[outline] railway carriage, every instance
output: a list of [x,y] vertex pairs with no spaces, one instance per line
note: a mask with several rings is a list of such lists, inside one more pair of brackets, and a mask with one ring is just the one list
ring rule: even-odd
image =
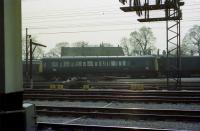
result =
[[182,72],[183,77],[184,76],[188,76],[192,77],[196,76],[200,76],[200,56],[189,56],[185,57],[182,57],[181,61],[182,63],[182,70],[181,68]]
[[[77,56],[73,57],[49,58],[44,58],[39,61],[33,61],[33,79],[36,81],[57,80],[56,79],[62,80],[66,80],[72,77],[86,77],[90,79],[95,79],[99,77],[108,76],[119,76],[121,77],[126,76],[130,76],[134,78],[151,78],[166,77],[167,69],[167,57],[160,57],[158,58],[154,56],[140,56],[136,57],[130,56]],[[181,72],[183,77],[200,77],[200,56],[185,56],[181,57],[182,67]],[[170,72],[175,73],[173,67],[176,67],[176,57],[169,57]],[[25,71],[24,74],[25,77]]]
[[74,57],[52,58],[46,58],[42,59],[43,67],[43,75],[50,78],[55,77],[63,79],[67,79],[69,77],[74,77],[101,76],[111,75],[112,76],[124,76],[128,75],[134,77],[139,77],[137,76],[145,77],[149,77],[157,75],[158,69],[156,57],[151,56],[139,57],[114,56],[76,56],[78,57]]
[[[41,81],[44,80],[42,77],[43,70],[42,67],[43,69],[42,62],[43,61],[36,59],[35,58],[32,62],[32,67],[33,79],[37,81]],[[23,79],[26,80],[29,78],[26,78],[26,61],[23,61]],[[28,74],[30,71],[30,66],[29,63],[30,63],[28,60]]]
[[[193,77],[200,76],[200,56],[182,56],[181,59],[181,73],[182,77]],[[176,57],[169,57],[168,61],[169,63],[169,67],[166,66],[168,65],[167,62],[167,58],[165,57],[160,57],[158,60],[159,70],[160,74],[165,75],[167,72],[167,68],[171,72],[173,72],[175,67],[176,67],[177,63],[176,61]]]

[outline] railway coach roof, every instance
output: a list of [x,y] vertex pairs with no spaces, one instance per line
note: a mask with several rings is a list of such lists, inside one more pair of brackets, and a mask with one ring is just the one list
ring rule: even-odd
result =
[[138,58],[142,59],[140,58],[145,58],[143,59],[148,58],[156,58],[156,56],[64,56],[66,57],[51,58],[42,58],[47,60],[65,59],[115,59],[119,58],[123,59],[136,58],[137,59]]
[[[181,56],[181,58],[200,58],[200,56]],[[168,58],[165,56],[159,56],[161,57],[157,57],[160,58]],[[173,56],[169,56],[169,58],[176,58]]]

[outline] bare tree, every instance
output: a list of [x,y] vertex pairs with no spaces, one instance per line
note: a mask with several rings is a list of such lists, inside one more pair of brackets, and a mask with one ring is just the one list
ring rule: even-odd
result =
[[199,57],[200,55],[200,26],[196,25],[194,25],[185,36],[183,40],[183,44],[187,46],[189,51],[192,55],[192,51],[194,53],[198,53]]
[[124,37],[123,37],[120,42],[121,47],[122,47],[125,54],[125,55],[130,56],[131,54],[130,50],[131,52],[130,41],[128,38]]
[[110,43],[103,43],[103,41],[100,45],[100,47],[112,47],[114,46]]
[[130,34],[130,38],[123,38],[121,41],[121,46],[122,46],[124,50],[127,55],[150,55],[155,49],[154,43],[155,43],[156,38],[155,38],[151,29],[152,28],[147,27],[143,27],[138,30],[140,31],[135,31]]
[[136,53],[140,52],[140,55],[146,55],[151,54],[152,51],[155,50],[155,46],[154,45],[156,38],[155,38],[151,29],[152,28],[147,27],[143,27],[138,30],[140,31],[135,31],[130,34],[130,42],[132,43],[130,43],[133,47],[133,51],[137,52]]
[[57,44],[56,44],[54,48],[50,49],[50,51],[44,55],[47,57],[60,57],[61,55],[61,47],[65,47],[69,46],[69,43],[67,42],[61,42]]
[[83,41],[79,41],[74,43],[73,42],[72,46],[77,47],[88,47],[89,43],[88,45],[88,42]]

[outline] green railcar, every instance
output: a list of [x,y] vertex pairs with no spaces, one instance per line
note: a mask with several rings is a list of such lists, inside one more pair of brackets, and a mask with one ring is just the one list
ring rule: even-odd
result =
[[63,78],[65,79],[69,77],[86,76],[123,76],[144,77],[154,77],[158,74],[157,58],[153,56],[134,57],[130,56],[129,57],[123,56],[75,56],[77,57],[73,57],[51,58],[46,58],[42,59],[43,67],[43,72],[44,76],[52,78],[53,77],[58,77]]
[[[197,77],[195,76],[199,77],[200,75],[200,56],[182,56],[181,59],[180,68],[181,66],[180,70],[182,78],[183,77]],[[159,71],[161,75],[162,74],[165,77],[167,73],[172,73],[170,74],[176,73],[177,61],[177,57],[174,57],[172,56],[167,59],[166,57],[162,57],[158,58]]]

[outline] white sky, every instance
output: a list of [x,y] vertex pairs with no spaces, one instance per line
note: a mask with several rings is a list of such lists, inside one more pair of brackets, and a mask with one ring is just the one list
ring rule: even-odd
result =
[[[29,28],[29,34],[35,37],[39,43],[47,45],[47,50],[53,47],[60,42],[68,42],[70,43],[78,41],[86,41],[90,44],[99,44],[102,42],[110,43],[116,46],[119,44],[122,37],[128,37],[131,32],[139,29],[140,27],[145,26],[151,27],[155,36],[157,40],[155,44],[157,48],[164,49],[166,48],[166,22],[140,23],[137,20],[138,16],[133,12],[129,13],[125,13],[119,9],[123,5],[117,0],[22,0],[22,18],[23,36],[25,36],[25,28]],[[181,32],[182,38],[189,29],[195,24],[200,25],[200,0],[184,0],[186,6],[182,7],[183,11],[183,19],[181,22]],[[153,15],[159,14],[158,12],[154,13]]]

